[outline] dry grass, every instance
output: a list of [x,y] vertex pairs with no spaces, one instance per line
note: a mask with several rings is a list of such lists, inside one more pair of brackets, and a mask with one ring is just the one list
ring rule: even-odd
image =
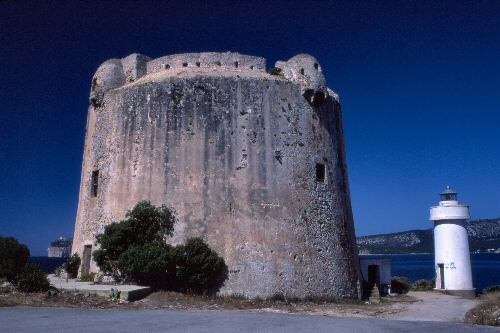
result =
[[54,296],[49,296],[48,293],[22,293],[5,289],[0,292],[0,307],[22,306],[41,307],[75,308],[99,309],[124,308],[123,304],[118,301],[111,301],[104,297],[95,295],[86,295],[79,293],[67,292],[58,294]]
[[388,299],[379,304],[367,304],[363,301],[351,300],[312,299],[306,300],[283,300],[246,299],[242,295],[224,296],[199,296],[170,292],[156,292],[139,301],[131,302],[116,300],[110,300],[105,297],[89,294],[68,292],[50,296],[46,293],[37,293],[33,294],[19,293],[13,290],[3,289],[0,293],[0,307],[13,306],[52,307],[98,309],[110,309],[133,310],[139,309],[156,310],[238,310],[264,312],[308,314],[347,317],[369,317],[382,318],[387,315],[402,311],[393,307],[397,303],[414,301],[404,295]]
[[493,326],[500,326],[500,291],[484,294],[480,296],[481,303],[474,308],[468,311],[465,316],[464,321],[469,324],[473,324]]

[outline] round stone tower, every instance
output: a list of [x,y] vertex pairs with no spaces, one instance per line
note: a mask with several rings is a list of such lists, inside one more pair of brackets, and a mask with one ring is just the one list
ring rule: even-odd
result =
[[435,265],[436,273],[436,289],[441,290],[445,290],[453,294],[468,297],[475,297],[475,289],[473,289],[470,257],[467,230],[467,224],[466,220],[470,219],[469,210],[469,206],[459,204],[457,196],[457,192],[452,191],[448,185],[446,190],[440,194],[441,201],[438,206],[434,206],[430,208],[430,220],[434,222]]
[[182,243],[189,237],[201,237],[224,258],[229,270],[229,277],[221,291],[226,294],[237,293],[250,297],[265,297],[277,293],[298,297],[315,296],[356,297],[359,269],[348,180],[341,109],[337,95],[327,87],[320,63],[310,55],[299,55],[286,62],[278,62],[272,75],[266,72],[266,59],[235,53],[194,53],[167,56],[152,60],[146,56],[133,54],[123,59],[108,60],[99,67],[92,81],[78,210],[73,247],[82,257],[82,272],[98,270],[91,258],[96,234],[102,233],[107,224],[124,218],[126,211],[142,200],[149,200],[156,205],[165,204],[175,209],[178,222],[174,227],[174,237],[167,240],[173,244]]

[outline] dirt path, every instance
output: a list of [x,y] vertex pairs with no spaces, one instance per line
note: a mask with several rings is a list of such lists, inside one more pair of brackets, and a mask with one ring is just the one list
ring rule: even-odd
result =
[[389,319],[413,321],[438,321],[442,322],[461,321],[466,312],[478,304],[478,300],[473,300],[435,292],[409,292],[407,296],[414,298],[417,302],[397,303],[393,304],[394,313],[385,315],[384,318]]

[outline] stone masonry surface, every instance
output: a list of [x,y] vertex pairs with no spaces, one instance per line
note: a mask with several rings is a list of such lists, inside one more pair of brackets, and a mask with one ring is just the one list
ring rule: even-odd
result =
[[[265,59],[236,53],[198,53],[172,55],[152,60],[146,56],[133,54],[123,59],[108,60],[99,67],[92,81],[80,190],[80,198],[72,250],[84,257],[84,247],[95,249],[95,235],[102,232],[107,224],[124,218],[126,211],[142,200],[149,200],[156,205],[165,204],[175,209],[177,218],[173,237],[166,240],[174,245],[183,242],[189,237],[201,237],[224,258],[229,269],[229,277],[220,293],[225,294],[239,293],[249,297],[265,297],[277,293],[297,297],[315,296],[356,297],[359,270],[348,180],[341,109],[337,94],[327,88],[321,65],[310,55],[299,55],[286,62],[276,62],[280,75],[267,74]],[[91,261],[90,271],[98,271],[95,263]]]

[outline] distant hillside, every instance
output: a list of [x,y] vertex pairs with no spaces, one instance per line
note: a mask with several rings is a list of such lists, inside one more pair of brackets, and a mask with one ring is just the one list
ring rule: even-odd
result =
[[[433,228],[425,230],[413,230],[404,232],[358,237],[357,240],[358,249],[360,254],[399,254],[422,253],[434,253]],[[470,250],[472,252],[486,252],[491,249],[500,250],[500,218],[496,219],[491,219],[473,220],[468,223],[468,231]]]

